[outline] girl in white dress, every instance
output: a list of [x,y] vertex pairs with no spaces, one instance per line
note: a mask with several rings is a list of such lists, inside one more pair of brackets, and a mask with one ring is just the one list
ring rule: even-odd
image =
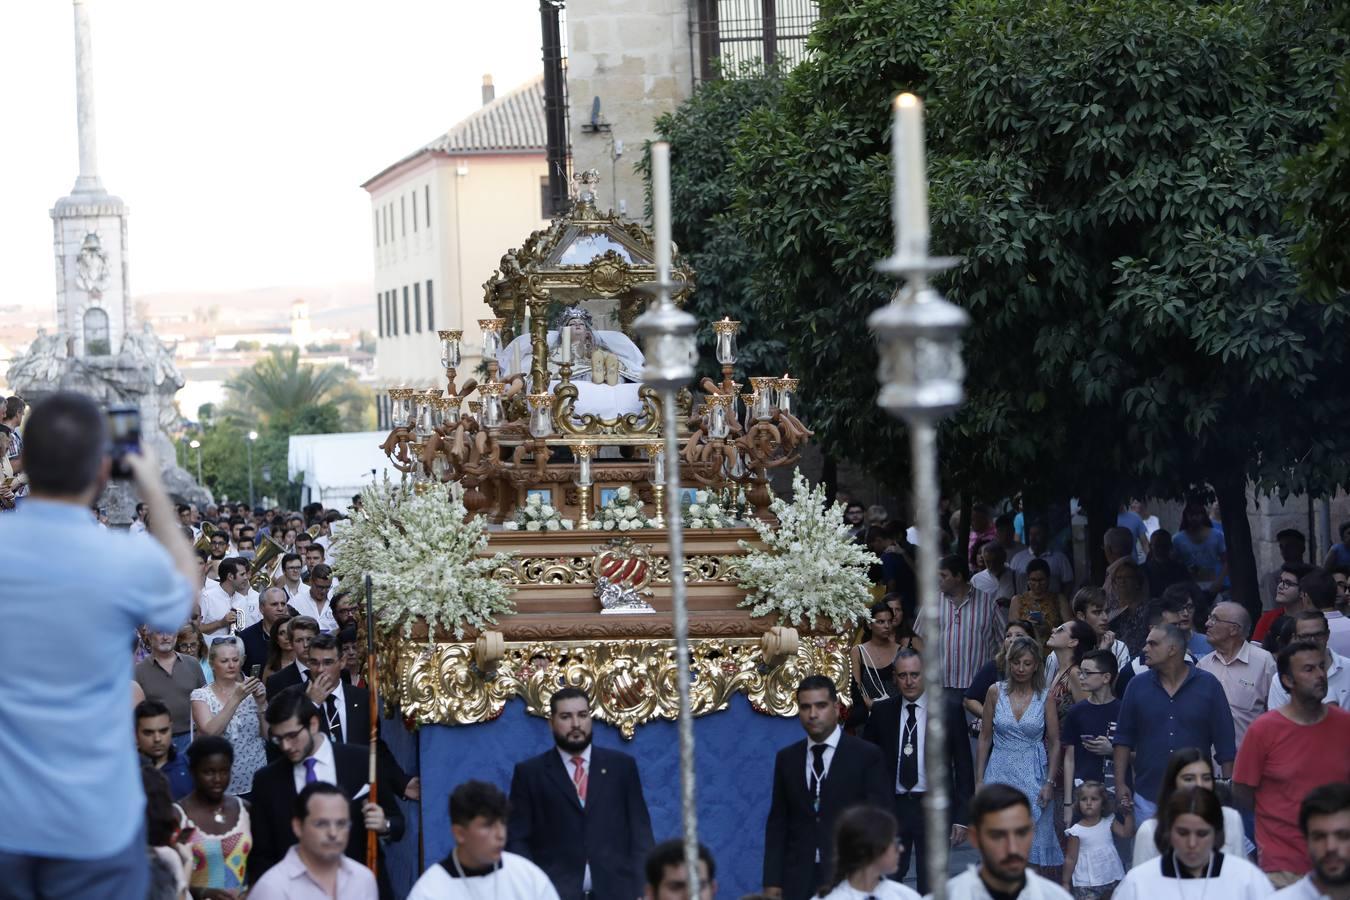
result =
[[1078,821],[1066,829],[1067,841],[1063,871],[1063,886],[1071,891],[1076,900],[1102,900],[1110,896],[1117,883],[1124,877],[1125,871],[1114,843],[1114,837],[1128,838],[1133,830],[1132,815],[1128,812],[1108,816],[1106,788],[1101,782],[1085,781],[1077,790]]
[[884,878],[898,869],[900,850],[897,840],[898,826],[895,817],[888,812],[869,806],[856,806],[844,811],[836,821],[832,877],[819,894],[827,900],[920,900],[918,893],[900,883]]

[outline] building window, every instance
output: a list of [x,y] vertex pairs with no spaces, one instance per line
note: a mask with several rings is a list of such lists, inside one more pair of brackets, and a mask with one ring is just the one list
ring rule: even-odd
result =
[[98,307],[90,307],[85,313],[83,322],[84,328],[84,353],[88,356],[106,356],[111,354],[109,319],[107,312],[103,309]]
[[385,337],[383,301],[381,297],[377,296],[377,317],[378,337]]
[[401,236],[406,236],[406,226],[407,222],[406,215],[406,200],[404,197],[400,197],[400,210]]
[[411,334],[410,324],[411,324],[409,289],[405,285],[402,290],[403,308],[403,316],[404,334]]
[[551,202],[550,185],[548,176],[540,176],[540,218],[546,220],[551,219]]
[[415,314],[415,326],[417,333],[421,333],[422,329],[422,317],[421,296],[420,283],[414,283],[413,288],[413,306]]
[[394,292],[391,290],[386,292],[386,330],[392,336],[398,336],[398,318],[396,312],[394,300]]
[[375,245],[378,249],[381,243],[380,236],[380,224],[377,210],[374,214],[374,237]]
[[431,228],[431,215],[430,202],[429,185],[425,186],[424,203],[426,227]]
[[703,81],[720,77],[735,77],[747,63],[760,67],[780,65],[789,70],[805,57],[807,36],[819,17],[818,3],[814,0],[696,0],[697,21],[696,28],[700,60],[699,75]]
[[427,326],[429,331],[435,331],[434,316],[433,285],[432,280],[428,279],[426,282],[426,298]]
[[416,193],[415,189],[411,192],[412,206],[412,220],[415,234],[418,230],[418,217]]

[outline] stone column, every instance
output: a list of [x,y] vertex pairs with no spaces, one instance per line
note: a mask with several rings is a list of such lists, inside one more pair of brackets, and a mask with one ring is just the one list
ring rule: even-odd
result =
[[79,147],[79,174],[72,193],[102,193],[103,189],[97,170],[97,153],[92,44],[87,0],[73,0],[75,32],[75,53],[77,88],[77,116]]

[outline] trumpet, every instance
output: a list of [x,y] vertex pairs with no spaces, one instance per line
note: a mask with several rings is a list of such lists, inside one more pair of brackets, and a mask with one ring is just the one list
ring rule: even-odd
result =
[[285,552],[283,547],[269,536],[264,536],[262,545],[258,548],[248,570],[250,585],[256,590],[260,592],[270,585],[274,570],[278,562]]

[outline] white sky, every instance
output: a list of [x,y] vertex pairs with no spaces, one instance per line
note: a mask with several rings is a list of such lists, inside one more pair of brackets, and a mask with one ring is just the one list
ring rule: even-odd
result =
[[[540,73],[540,25],[536,0],[107,0],[91,0],[100,175],[106,188],[130,204],[130,281],[134,295],[171,290],[217,290],[369,280],[372,269],[369,202],[359,183],[438,135],[480,105],[481,75],[492,73],[499,95]],[[0,173],[6,186],[0,221],[0,304],[54,305],[51,205],[70,190],[78,173],[72,5],[68,0],[6,0],[0,9]]]

